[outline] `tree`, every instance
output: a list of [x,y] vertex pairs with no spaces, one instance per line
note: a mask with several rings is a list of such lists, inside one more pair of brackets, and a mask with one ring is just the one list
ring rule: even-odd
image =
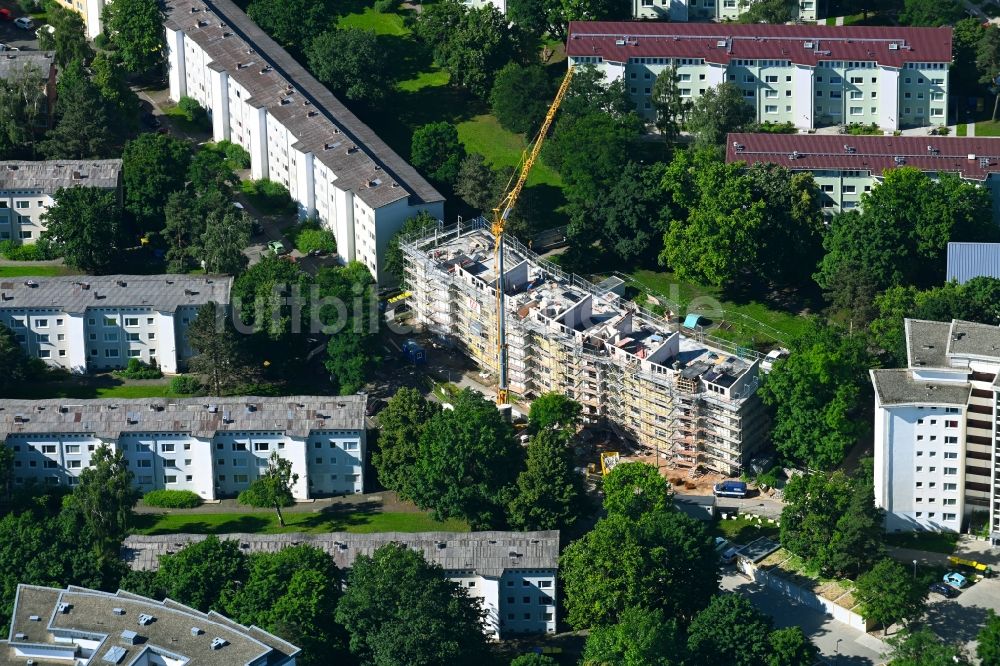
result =
[[982,23],[976,17],[970,16],[955,23],[953,29],[953,65],[949,74],[949,86],[952,93],[965,97],[974,96],[981,93],[980,74],[976,63],[979,43],[985,33]]
[[541,38],[552,26],[551,20],[559,21],[558,17],[559,3],[555,0],[511,0],[506,3],[506,16],[526,33],[536,39]]
[[38,83],[48,77],[36,65],[29,63],[4,78],[0,83],[0,159],[34,158],[36,136],[39,125],[45,125],[43,115],[47,112],[48,104],[44,87]]
[[510,662],[510,666],[558,666],[558,663],[553,658],[543,654],[538,654],[533,652],[520,655],[516,657]]
[[199,245],[205,230],[205,216],[200,209],[199,201],[189,189],[171,192],[168,196],[164,210],[165,222],[162,237],[167,246],[166,256],[168,273],[184,273],[197,266],[200,253]]
[[136,74],[144,73],[152,69],[161,62],[162,55],[165,51],[163,27],[164,14],[156,0],[117,0],[106,5],[102,16],[105,33],[115,48],[118,57],[127,71]]
[[775,410],[772,433],[773,442],[781,454],[814,468],[829,469],[839,464],[852,446],[868,428],[867,422],[859,418],[856,410],[865,403],[870,386],[867,371],[872,364],[864,338],[860,335],[850,335],[831,325],[813,324],[789,343],[791,355],[766,376],[759,394],[763,402]]
[[420,433],[418,462],[411,472],[412,487],[408,490],[419,507],[433,510],[436,519],[459,518],[467,521],[473,529],[491,528],[501,523],[503,514],[502,495],[504,489],[513,484],[523,464],[523,454],[513,435],[513,430],[494,405],[472,390],[464,388],[452,401],[454,409],[437,413]]
[[134,216],[141,229],[155,231],[161,229],[164,223],[164,210],[169,193],[183,189],[191,155],[190,148],[186,142],[162,134],[144,133],[124,145],[122,161],[125,209]]
[[613,625],[592,628],[586,640],[582,663],[586,665],[611,664],[623,666],[676,666],[683,663],[686,650],[683,632],[674,619],[667,619],[662,610],[648,610],[640,608],[629,608],[622,613],[621,620]]
[[304,52],[313,37],[321,34],[335,19],[330,3],[325,1],[305,0],[254,0],[247,5],[246,13],[253,21],[278,42],[294,51],[300,53]]
[[[76,59],[81,62],[88,62],[95,55],[86,37],[86,28],[82,16],[76,12],[65,8],[53,2],[47,2],[46,7],[46,21],[55,29],[52,34],[43,31],[39,40],[41,48],[45,50],[54,50],[56,62],[60,68],[65,68]],[[48,40],[52,44],[42,44]]]
[[321,269],[316,275],[316,283],[323,298],[342,304],[343,312],[331,307],[325,307],[320,310],[319,317],[324,326],[324,331],[332,334],[327,346],[325,366],[331,375],[331,381],[341,394],[354,393],[363,387],[378,359],[378,333],[380,322],[374,281],[366,266],[360,262],[352,261],[342,268]]
[[597,522],[594,529],[566,547],[560,559],[560,569],[565,597],[566,622],[575,628],[606,626],[619,622],[627,608],[663,609],[665,616],[685,622],[707,605],[719,586],[718,558],[711,539],[703,526],[695,520],[677,511],[661,511],[647,514],[637,521],[615,513]]
[[637,520],[647,513],[654,512],[668,511],[673,509],[673,494],[668,483],[655,467],[647,463],[637,462],[627,462],[616,465],[604,479],[603,487],[604,493],[604,507],[609,515],[621,515]]
[[[35,380],[45,373],[44,362],[28,355],[19,344],[12,330],[0,322],[0,397],[15,397],[16,393],[21,390],[26,383]],[[2,448],[9,451],[7,447]]]
[[356,28],[326,30],[311,40],[306,52],[310,69],[318,79],[335,90],[343,92],[347,99],[374,103],[384,98],[394,85],[393,71],[389,66],[385,50],[379,46],[376,35],[373,31]]
[[718,85],[707,88],[694,103],[687,116],[686,128],[695,136],[696,145],[700,147],[717,146],[724,144],[728,133],[738,131],[745,125],[753,121],[755,115],[754,110],[744,99],[742,91],[733,83],[725,82]]
[[265,255],[261,260],[242,273],[233,283],[231,300],[234,309],[244,326],[252,325],[255,333],[265,338],[264,344],[279,342],[288,344],[291,333],[307,330],[310,311],[303,305],[298,313],[289,301],[294,296],[305,301],[312,282],[311,278],[294,264],[274,255]]
[[454,185],[455,193],[474,209],[488,214],[499,202],[502,196],[506,180],[501,178],[501,172],[494,171],[481,154],[471,153],[465,156],[460,165]]
[[455,126],[446,122],[437,122],[421,126],[414,132],[411,144],[411,160],[415,167],[426,172],[430,178],[440,183],[451,184],[455,182],[460,165],[465,156],[464,147],[460,144]]
[[953,25],[968,16],[960,3],[953,0],[936,1],[932,0],[903,0],[903,8],[899,15],[899,21],[901,25],[920,27],[933,27]]
[[[996,86],[997,79],[1000,75],[1000,29],[992,25],[986,28],[977,46],[976,53],[976,67],[980,75],[979,82],[991,86]],[[996,121],[998,105],[1000,101],[1000,94],[998,94],[995,101],[992,119]]]
[[674,143],[678,138],[686,116],[691,106],[690,102],[682,98],[677,80],[676,68],[672,66],[660,72],[653,84],[651,98],[651,103],[656,113],[655,126],[668,145]]
[[404,269],[405,262],[400,246],[400,240],[406,237],[424,232],[438,225],[439,221],[432,215],[424,210],[416,215],[407,219],[399,230],[390,237],[384,261],[384,270],[399,281],[403,281],[405,276]]
[[249,260],[243,251],[249,245],[251,236],[251,221],[245,212],[230,208],[226,213],[216,212],[206,219],[206,229],[202,236],[200,245],[204,256],[204,266],[207,273],[237,275],[245,269]]
[[731,592],[714,596],[706,608],[694,617],[688,630],[688,648],[696,663],[711,664],[731,663],[735,666],[756,666],[767,663],[770,653],[769,636],[772,629],[771,619],[756,610],[748,598],[740,594]]
[[128,133],[136,130],[138,123],[139,100],[128,84],[124,68],[116,52],[102,51],[94,56],[90,63],[91,81],[98,89],[105,102],[111,121],[112,130],[120,139]]
[[805,636],[801,628],[797,627],[789,627],[772,631],[769,636],[770,647],[767,666],[813,666],[817,661],[819,650],[811,640]]
[[59,188],[54,195],[55,203],[41,216],[47,227],[41,236],[59,256],[63,256],[69,265],[92,274],[101,274],[111,270],[118,255],[121,232],[121,212],[114,192],[90,187]]
[[406,664],[477,664],[486,661],[488,650],[483,624],[486,611],[459,586],[445,578],[439,565],[426,562],[422,554],[401,545],[391,544],[378,548],[371,556],[359,555],[348,574],[346,588],[336,611],[336,619],[348,631],[350,651],[363,666],[402,666]]
[[490,95],[489,100],[492,111],[501,125],[510,131],[525,135],[530,140],[538,130],[547,112],[552,94],[552,84],[543,67],[538,63],[522,66],[515,62],[508,62],[496,75]]
[[787,0],[758,0],[749,4],[748,10],[740,14],[738,21],[745,24],[767,23],[772,24],[784,24],[794,19],[797,12],[797,7],[794,3]]
[[564,529],[572,526],[582,512],[585,498],[581,477],[574,469],[570,437],[560,431],[547,429],[539,432],[533,436],[527,448],[527,460],[525,468],[518,477],[507,507],[508,522],[512,528],[522,530],[545,530]]
[[986,623],[980,631],[977,637],[977,641],[976,656],[979,658],[981,666],[1000,666],[1000,617],[991,608],[988,612]]
[[387,489],[396,491],[402,499],[410,499],[410,476],[419,459],[419,443],[421,435],[426,426],[440,411],[440,404],[428,401],[419,390],[403,386],[389,400],[379,416],[378,447],[372,454],[372,464],[377,472],[379,482]]
[[580,422],[581,404],[561,393],[555,392],[546,392],[531,402],[529,413],[529,427],[533,433],[550,428],[567,430],[574,433]]
[[56,106],[58,118],[55,126],[40,144],[40,150],[49,159],[97,159],[111,156],[113,139],[108,127],[109,121],[105,102],[96,86],[89,80],[80,60],[75,60],[61,72],[58,85],[58,100]]
[[292,472],[292,462],[274,451],[269,458],[267,470],[238,495],[238,501],[242,504],[258,507],[273,507],[276,512],[281,527],[286,527],[281,508],[293,505],[295,500],[292,491],[293,486],[298,482],[299,475]]
[[99,564],[104,568],[118,562],[122,540],[128,535],[133,519],[132,509],[140,496],[133,486],[133,475],[122,451],[112,451],[108,446],[101,444],[91,456],[90,466],[81,470],[78,483],[67,500],[67,508],[81,526],[81,536],[91,544]]
[[226,309],[211,301],[200,307],[196,316],[187,329],[187,341],[196,354],[189,359],[189,371],[204,375],[207,387],[213,395],[223,395],[225,391],[251,379],[255,374],[241,347],[237,334],[227,316]]
[[161,556],[155,581],[167,597],[205,612],[214,609],[222,610],[221,600],[233,594],[239,582],[247,580],[248,561],[238,542],[234,540],[220,540],[213,534],[201,541],[192,543],[175,553]]
[[927,627],[916,631],[905,631],[887,640],[891,648],[889,666],[969,666],[970,662],[966,658],[962,647],[958,645],[945,643]]
[[194,153],[188,166],[187,173],[187,179],[196,194],[202,194],[212,190],[220,191],[228,196],[239,183],[239,178],[232,169],[224,153],[220,150],[213,150],[204,148]]
[[890,558],[884,558],[874,564],[870,570],[857,577],[854,592],[864,618],[877,622],[885,628],[898,620],[912,620],[917,618],[924,608],[927,594],[925,582],[914,578],[900,562]]

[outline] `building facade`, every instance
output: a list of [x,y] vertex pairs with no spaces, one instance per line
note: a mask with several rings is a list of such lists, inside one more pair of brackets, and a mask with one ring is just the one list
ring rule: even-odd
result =
[[905,323],[908,360],[908,368],[870,371],[875,390],[875,452],[874,472],[876,505],[886,510],[886,528],[891,531],[927,530],[961,532],[964,522],[976,512],[987,515],[993,539],[1000,539],[1000,479],[996,470],[1000,467],[1000,379],[1000,327],[954,320],[950,323],[907,319]]
[[0,162],[0,241],[13,239],[28,244],[36,242],[46,227],[42,216],[55,202],[54,195],[59,188],[80,187],[93,187],[115,191],[120,201],[121,195],[121,159],[104,160],[60,160],[33,162],[15,161]]
[[294,666],[301,649],[257,627],[241,625],[213,611],[204,613],[169,599],[159,601],[123,591],[111,593],[74,586],[62,589],[20,584],[16,592],[9,635],[6,640],[0,640],[0,666],[71,664],[75,666],[101,666],[111,664],[137,666],[169,666],[211,664],[215,666]]
[[[395,532],[366,534],[346,533],[304,534],[234,534],[229,537],[239,541],[248,552],[273,552],[292,545],[306,544],[326,551],[341,570],[350,569],[359,556],[370,556],[379,548],[388,544],[399,544],[421,553],[427,561],[441,565],[446,577],[459,585],[473,598],[478,598],[487,612],[485,620],[488,631],[496,638],[507,638],[518,635],[556,633],[557,608],[559,531],[531,532],[483,532],[461,533],[446,532],[406,533]],[[134,570],[155,570],[159,565],[159,557],[180,546],[204,540],[205,535],[175,534],[167,536],[131,535],[124,542],[125,560]]]
[[567,44],[569,65],[594,65],[608,81],[623,79],[639,113],[648,121],[656,119],[651,100],[653,82],[662,72],[671,71],[677,76],[681,97],[693,102],[708,88],[728,81],[741,90],[747,103],[754,107],[757,122],[790,123],[800,130],[851,123],[875,124],[886,130],[946,124],[952,42],[951,28],[914,28],[834,27],[811,25],[703,24],[648,22],[571,22]]
[[[737,21],[754,3],[746,0],[632,0],[632,18],[640,20],[667,20],[675,22],[698,21]],[[793,0],[789,4],[790,15],[793,21],[809,23],[823,17],[819,7],[822,0]]]
[[132,357],[157,366],[166,374],[181,372],[194,351],[187,342],[186,331],[201,306],[212,302],[227,308],[233,279],[229,276],[149,275],[110,275],[16,279],[0,280],[0,323],[10,328],[28,355],[75,373],[124,367]]
[[16,488],[31,485],[75,486],[81,471],[90,466],[93,453],[103,445],[124,454],[140,492],[162,489],[193,491],[206,500],[235,496],[266,471],[272,453],[291,461],[293,473],[299,475],[292,492],[296,499],[363,492],[366,448],[364,395],[337,397],[262,397],[116,400],[42,401],[0,401],[0,431],[14,454],[13,482]]
[[1000,279],[1000,243],[958,242],[948,242],[947,258],[946,281],[956,281],[963,284],[977,277],[990,277]]
[[95,39],[103,30],[102,14],[105,6],[110,3],[105,0],[56,0],[60,6],[78,13],[83,18],[87,37],[91,40]]
[[1000,220],[1000,146],[994,139],[966,137],[931,137],[878,136],[742,133],[728,134],[726,149],[726,162],[743,162],[749,165],[763,162],[781,165],[793,171],[811,172],[821,191],[824,209],[831,214],[860,208],[862,194],[869,192],[882,181],[887,170],[902,167],[916,168],[933,177],[940,173],[952,173],[967,181],[987,188],[992,197],[994,218]]
[[[508,236],[505,245],[505,314],[510,390],[525,401],[552,390],[579,401],[589,422],[606,424],[621,436],[656,449],[682,467],[700,467],[735,475],[766,440],[767,418],[756,393],[759,383],[759,354],[690,330],[691,336],[681,334],[677,321],[668,321],[543,260]],[[497,373],[496,269],[492,253],[493,237],[479,223],[435,231],[429,236],[403,244],[407,285],[418,325],[452,341],[486,371]]]
[[195,99],[210,113],[215,141],[227,140],[240,145],[250,153],[252,178],[266,178],[285,185],[298,206],[300,217],[315,216],[336,235],[339,256],[346,260],[356,260],[365,264],[380,283],[394,279],[383,271],[384,255],[391,237],[407,219],[425,210],[439,219],[443,216],[443,198],[434,188],[229,0],[169,0],[166,5],[166,35],[170,98],[175,101],[186,95]]

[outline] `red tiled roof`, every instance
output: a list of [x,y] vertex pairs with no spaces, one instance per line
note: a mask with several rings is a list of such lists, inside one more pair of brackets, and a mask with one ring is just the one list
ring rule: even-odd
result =
[[[815,66],[819,60],[876,61],[885,66],[898,67],[907,62],[950,62],[952,58],[952,31],[951,27],[931,28],[853,26],[784,25],[648,22],[570,22],[567,52],[569,56],[602,56],[606,61],[625,62],[631,57],[703,58],[707,62],[728,64],[731,58],[788,60],[796,64]],[[811,41],[812,47],[804,47]]]
[[1000,138],[946,137],[929,136],[918,137],[789,134],[747,133],[733,133],[728,135],[726,155],[727,162],[741,161],[750,165],[760,162],[779,164],[793,170],[853,170],[870,171],[880,176],[885,170],[908,165],[929,172],[955,172],[968,179],[984,180],[989,173],[1000,173]]

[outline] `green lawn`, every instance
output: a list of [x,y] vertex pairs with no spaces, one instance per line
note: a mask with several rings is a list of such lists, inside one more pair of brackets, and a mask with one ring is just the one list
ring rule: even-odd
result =
[[747,516],[741,515],[734,519],[723,520],[719,519],[712,524],[711,530],[714,535],[721,536],[736,544],[745,545],[758,538],[763,537],[777,539],[781,529],[764,521],[763,526],[757,522],[752,522]]
[[429,514],[419,513],[360,511],[339,511],[315,513],[285,513],[286,528],[280,527],[274,512],[235,513],[200,513],[177,510],[171,513],[157,514],[136,514],[137,530],[140,534],[153,535],[180,533],[221,534],[241,532],[254,533],[306,532],[317,533],[344,531],[357,533],[446,531],[451,532],[468,532],[468,525],[459,520],[435,521]]
[[450,79],[450,74],[446,71],[436,68],[418,73],[416,77],[398,83],[397,88],[402,91],[407,92],[414,92],[419,91],[425,88],[433,88],[447,85]]
[[963,123],[956,126],[956,136],[968,136],[968,125]]
[[959,535],[952,533],[930,532],[914,532],[912,533],[892,533],[886,535],[886,543],[891,546],[941,553],[950,555],[954,552]]
[[1000,136],[1000,121],[985,120],[983,121],[979,121],[975,123],[975,134],[977,137],[982,136]]
[[[508,166],[512,167],[520,165],[522,155],[527,145],[524,135],[512,133],[502,127],[494,116],[483,114],[458,124],[459,139],[468,151],[483,154],[489,163],[496,167]],[[538,159],[527,181],[528,188],[534,185],[548,185],[561,188],[562,182],[558,173],[544,164],[544,160]]]
[[158,384],[125,384],[115,381],[120,383],[104,382],[78,382],[74,381],[66,382],[53,382],[30,384],[19,389],[17,397],[23,399],[52,399],[67,398],[80,399],[113,398],[127,399],[135,398],[176,397],[186,397],[186,395],[181,395],[170,392],[168,383]]
[[835,26],[836,24],[836,17],[829,17],[825,20],[825,24],[828,26]]
[[8,266],[0,266],[0,278],[9,277],[48,277],[75,274],[73,270],[61,265],[41,265],[37,266],[25,265],[10,265]]
[[404,36],[409,34],[410,30],[405,26],[403,16],[393,13],[388,14],[376,12],[372,7],[368,7],[361,13],[355,13],[342,16],[337,23],[340,28],[358,28],[373,31],[378,35]]

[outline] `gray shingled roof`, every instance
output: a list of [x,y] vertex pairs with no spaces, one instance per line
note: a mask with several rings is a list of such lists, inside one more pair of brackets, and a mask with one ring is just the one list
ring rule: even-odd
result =
[[[340,568],[349,569],[359,555],[371,555],[377,548],[390,543],[399,543],[423,553],[427,560],[439,564],[447,571],[473,571],[482,576],[497,578],[507,569],[518,570],[557,569],[559,553],[559,531],[515,532],[492,531],[467,533],[440,532],[412,533],[391,532],[368,534],[342,533],[312,534],[295,533],[277,534],[230,534],[222,537],[240,542],[242,547],[249,552],[275,552],[289,546],[305,544],[326,550]],[[124,541],[123,558],[134,570],[154,570],[159,567],[159,556],[178,550],[188,544],[204,540],[206,535],[175,534],[158,536],[131,535]]]
[[991,359],[1000,360],[1000,327],[991,325],[957,320],[952,320],[947,350],[949,355],[974,356]]
[[0,190],[40,190],[47,193],[52,193],[63,187],[86,186],[113,189],[118,186],[122,167],[122,160],[117,159],[101,160],[4,161],[0,163]]
[[954,280],[962,284],[976,277],[983,276],[1000,278],[1000,243],[958,242],[949,242],[947,250],[947,262],[946,281]]
[[29,68],[36,70],[42,79],[48,79],[50,68],[54,62],[54,57],[52,53],[30,52],[6,52],[0,55],[0,79],[6,79],[19,74]]
[[312,153],[336,174],[338,187],[352,191],[370,206],[376,208],[412,195],[420,202],[437,202],[445,200],[420,174],[352,113],[325,87],[229,0],[166,0],[166,27],[183,32],[203,49],[213,61],[210,68],[226,71],[230,77],[250,92],[251,98],[247,102],[256,108],[265,108],[298,139],[296,149]]
[[314,430],[364,430],[366,395],[350,395],[343,396],[237,397],[111,399],[80,400],[70,399],[40,400],[0,400],[0,433],[73,433],[115,438],[126,432],[181,432],[200,437],[210,437],[219,432],[265,431],[284,432],[296,437],[304,437]]
[[952,405],[965,406],[968,402],[972,386],[967,383],[934,383],[914,380],[909,369],[885,369],[869,371],[881,406],[929,404],[934,405]]
[[904,323],[907,346],[908,362],[911,367],[934,367],[938,368],[949,367],[947,355],[947,349],[950,323],[912,319],[906,319]]
[[55,308],[65,312],[80,313],[91,307],[148,307],[153,310],[171,312],[182,306],[199,306],[209,302],[228,305],[233,278],[229,276],[167,275],[64,276],[44,278],[8,279],[0,281],[0,309]]

